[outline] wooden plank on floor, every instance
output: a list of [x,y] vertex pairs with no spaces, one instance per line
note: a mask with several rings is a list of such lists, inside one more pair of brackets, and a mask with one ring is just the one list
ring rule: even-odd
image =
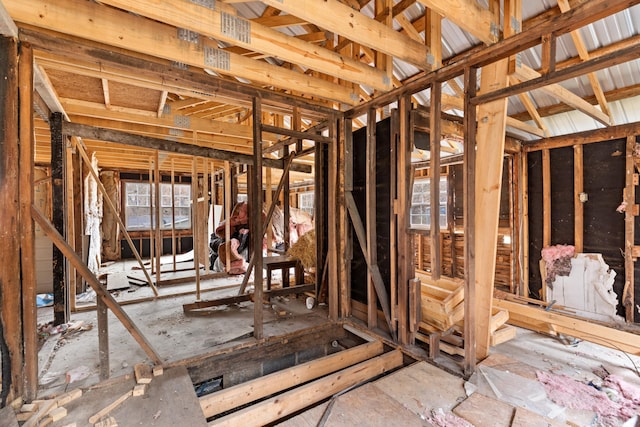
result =
[[464,380],[426,362],[419,362],[402,369],[375,382],[376,386],[382,390],[386,395],[396,400],[409,410],[417,414],[423,414],[427,410],[441,408],[446,411],[451,410],[458,402],[466,397],[464,386]]
[[398,367],[402,365],[402,354],[398,349],[330,375],[269,399],[213,421],[210,425],[217,426],[265,425],[285,417],[341,391]]
[[265,397],[304,383],[379,355],[383,352],[382,342],[374,341],[315,360],[285,369],[202,397],[200,403],[204,414],[208,418],[229,410],[258,400]]
[[472,395],[453,409],[454,414],[465,419],[470,422],[476,427],[510,427],[515,408],[510,405],[483,395],[479,393],[473,393]]
[[552,420],[536,413],[522,408],[515,408],[515,413],[510,427],[562,427],[568,424]]
[[164,370],[163,375],[154,378],[148,386],[145,396],[127,399],[121,406],[110,413],[117,420],[120,427],[133,426],[165,427],[188,426],[192,427],[207,426],[206,420],[203,414],[191,380],[185,367],[177,367]]
[[0,427],[18,427],[18,422],[16,418],[15,412],[11,406],[6,406],[0,410]]
[[509,310],[510,316],[510,323],[537,331],[551,330],[588,341],[636,355],[640,355],[640,335],[635,334],[602,325],[589,321],[571,317],[529,306],[499,299],[494,299],[494,306]]
[[358,426],[386,426],[421,427],[425,425],[420,416],[411,412],[400,403],[392,399],[388,399],[379,387],[373,384],[367,384],[337,398],[326,418],[325,427]]

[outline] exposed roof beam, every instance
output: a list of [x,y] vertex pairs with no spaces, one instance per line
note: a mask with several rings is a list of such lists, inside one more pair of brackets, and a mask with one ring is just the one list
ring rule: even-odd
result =
[[342,86],[328,81],[292,71],[281,67],[220,50],[214,42],[206,38],[199,38],[199,44],[180,39],[176,28],[109,7],[80,0],[63,0],[52,2],[41,0],[3,0],[9,12],[15,21],[37,26],[137,52],[205,69],[210,69],[223,75],[244,78],[256,83],[277,87],[352,105],[357,103],[359,99],[356,93],[351,93]]
[[[611,118],[611,113],[609,109],[607,101],[604,95],[602,87],[596,76],[595,71],[587,74],[590,84],[595,95],[601,110]],[[574,44],[581,60],[585,61],[591,58],[581,35],[578,30],[575,30],[570,33]],[[563,13],[564,13],[570,10],[570,5],[568,0],[558,0],[558,6]]]
[[[506,125],[508,126],[525,132],[539,137],[545,137],[546,135],[544,130],[508,116],[506,120]],[[458,110],[464,110],[464,103],[463,99],[456,96],[446,95],[448,94],[441,94],[441,100],[443,108],[448,107],[454,108]]]
[[[447,60],[444,66],[433,71],[419,74],[404,81],[402,87],[377,97],[369,102],[363,103],[346,112],[348,118],[363,114],[371,108],[376,108],[393,102],[403,95],[415,93],[423,88],[432,81],[447,81],[463,73],[466,67],[481,67],[501,59],[515,54],[539,44],[542,37],[551,33],[558,36],[579,28],[640,3],[640,0],[590,0],[566,13],[555,16],[527,30],[502,40],[490,46],[479,49],[475,48]],[[507,88],[510,92],[517,93],[513,88]],[[485,96],[474,98],[479,101]],[[579,71],[576,67],[571,71]],[[556,79],[561,75],[555,74]],[[586,72],[583,67],[582,74]]]
[[305,118],[323,119],[328,115],[335,114],[335,110],[326,106],[326,102],[303,98],[209,75],[199,70],[180,70],[159,59],[141,58],[130,52],[121,52],[102,44],[79,38],[45,30],[20,27],[20,39],[31,43],[34,47],[37,60],[45,58],[60,67],[66,67],[70,70],[75,69],[77,73],[101,78],[106,75],[109,80],[122,82],[155,89],[216,102],[224,102],[245,107],[251,105],[251,98],[257,96],[262,99],[265,111],[276,112],[290,115],[292,108],[297,107]]
[[475,0],[418,0],[418,2],[448,19],[486,44],[493,44],[498,40],[499,22],[495,22],[494,15],[487,9],[482,8]]
[[[572,92],[558,84],[548,84],[538,89],[566,104],[571,106],[598,121],[606,125],[612,125],[609,116]],[[541,77],[540,73],[524,65],[517,67],[512,76],[523,82]]]
[[184,28],[209,37],[286,61],[303,65],[316,71],[346,80],[373,87],[378,90],[386,91],[392,88],[385,74],[363,63],[343,56],[335,52],[287,35],[279,31],[231,14],[224,10],[210,9],[197,3],[180,0],[138,0],[134,2],[127,0],[102,0],[101,3],[120,8],[180,28]]
[[195,145],[212,148],[226,149],[238,152],[251,154],[252,140],[242,140],[227,136],[215,135],[197,132],[197,140],[194,136],[194,131],[184,130],[173,130],[169,128],[154,125],[125,122],[109,118],[101,118],[89,116],[71,115],[70,118],[73,123],[81,124],[114,130],[118,130],[136,134],[180,142]]
[[[125,132],[104,129],[90,126],[64,122],[62,130],[63,134],[96,140],[108,141],[173,153],[182,154],[221,160],[225,160],[252,165],[254,161],[253,155],[251,155],[181,143],[167,140],[136,135]],[[273,168],[284,169],[284,160],[278,160],[264,157],[263,162],[264,166]],[[310,173],[312,168],[306,165],[302,165],[297,163],[292,163],[290,169],[295,171]]]
[[[262,2],[320,26],[360,44],[367,46],[383,53],[408,62],[424,70],[430,68],[427,62],[428,47],[398,32],[335,0],[325,0],[321,2],[310,0],[262,0]],[[326,19],[328,15],[332,19]]]
[[[100,118],[106,118],[125,122],[143,124],[183,130],[193,131],[236,138],[243,140],[252,140],[252,134],[250,126],[218,121],[183,115],[165,114],[161,117],[157,117],[155,111],[150,111],[146,114],[136,113],[132,111],[121,112],[116,108],[109,110],[100,104],[70,99],[63,99],[63,105],[68,114]],[[265,140],[276,140],[277,138],[264,135]]]
[[[640,96],[640,84],[612,90],[605,93],[606,98],[611,102],[612,102],[636,96]],[[541,117],[548,117],[554,115],[574,110],[572,108],[562,103],[552,105],[536,109]],[[528,120],[532,117],[526,112],[522,112],[513,115],[513,117],[523,120]],[[593,105],[597,104],[596,96],[590,96],[583,99]]]

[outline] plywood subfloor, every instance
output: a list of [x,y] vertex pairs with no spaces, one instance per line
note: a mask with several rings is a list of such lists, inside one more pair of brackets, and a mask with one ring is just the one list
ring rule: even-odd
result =
[[316,426],[327,411],[325,427],[333,427],[352,425],[383,426],[431,426],[425,419],[433,410],[443,409],[448,412],[466,397],[463,386],[464,380],[448,373],[426,362],[419,362],[413,364],[374,382],[364,385],[336,398],[331,408],[327,408],[327,403],[300,414],[278,425],[283,427]]
[[[146,395],[138,397],[130,397],[107,415],[116,419],[119,427],[147,426],[152,427],[167,427],[186,426],[195,427],[207,425],[192,383],[185,367],[178,367],[164,370],[163,375],[155,377],[147,387]],[[135,386],[135,380],[130,379],[86,391],[81,398],[67,405],[68,415],[56,423],[52,424],[53,427],[60,427],[75,421],[78,426],[92,425],[88,422],[90,417],[117,399]]]

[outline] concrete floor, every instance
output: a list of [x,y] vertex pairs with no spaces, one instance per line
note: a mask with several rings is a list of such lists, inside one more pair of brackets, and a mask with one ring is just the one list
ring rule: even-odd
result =
[[[112,293],[121,304],[124,310],[166,363],[174,362],[219,350],[245,342],[253,342],[253,303],[249,302],[215,308],[208,313],[197,315],[184,315],[183,304],[196,302],[194,282],[189,284],[159,287],[160,299],[136,303],[132,301],[154,297],[150,287],[133,287]],[[72,313],[70,322],[84,322],[81,330],[44,337],[39,356],[40,397],[55,394],[67,389],[89,386],[98,382],[99,363],[98,346],[97,315],[95,309],[82,309],[87,304],[77,304],[82,311]],[[265,336],[283,335],[299,330],[328,322],[327,308],[323,304],[308,310],[305,296],[297,297],[272,297],[271,304],[263,306]],[[113,378],[128,373],[136,363],[149,362],[147,355],[113,314],[109,313],[109,340],[110,373]],[[201,301],[237,295],[242,275],[201,281]],[[109,283],[125,280],[127,265],[120,263],[110,266]],[[54,319],[52,307],[38,308],[38,324],[43,325]],[[69,385],[69,379],[80,378]]]

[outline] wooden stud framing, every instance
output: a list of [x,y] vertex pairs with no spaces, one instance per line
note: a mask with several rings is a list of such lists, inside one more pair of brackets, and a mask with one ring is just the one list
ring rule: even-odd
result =
[[[552,244],[551,227],[551,176],[550,157],[550,153],[548,149],[542,150],[542,173],[543,195],[543,247],[546,247]],[[542,296],[544,300],[545,291],[543,286]]]
[[626,145],[626,163],[625,180],[624,201],[627,207],[625,210],[625,248],[624,252],[625,266],[625,284],[622,298],[622,302],[625,308],[625,315],[627,323],[634,323],[635,319],[635,280],[634,267],[633,248],[635,244],[635,229],[634,225],[635,221],[635,217],[631,208],[635,203],[635,198],[636,186],[634,182],[634,174],[635,168],[633,155],[636,142],[636,136],[627,136]]
[[[64,186],[64,177],[65,163],[64,150],[65,146],[64,137],[62,131],[62,122],[63,118],[61,113],[54,113],[50,119],[51,143],[51,161],[52,181],[51,192],[52,202],[52,221],[59,233],[64,236],[65,234],[65,220],[64,215],[65,209]],[[65,262],[64,257],[59,249],[54,246],[52,258],[53,267],[54,321],[55,325],[67,323],[70,317],[68,301],[69,292],[66,285],[65,270]]]
[[435,281],[440,278],[442,271],[441,237],[440,226],[440,158],[441,136],[441,103],[442,83],[435,81],[431,87],[430,124],[430,204],[431,214],[430,219],[431,225],[430,229],[431,257],[431,276]]
[[[120,229],[128,243],[138,263],[146,278],[149,285],[153,291],[155,296],[158,296],[158,291],[151,278],[127,230],[125,225],[120,217],[119,213],[110,197],[108,197],[106,190],[100,180],[97,171],[93,169],[92,164],[81,141],[77,140],[75,142],[75,147],[86,164],[89,171],[97,183],[99,192],[103,194],[104,198],[103,199],[110,210],[114,213],[114,217],[117,221],[119,223]],[[72,137],[72,144],[74,143],[74,139]]]
[[[97,298],[96,304],[97,308],[98,347],[99,359],[99,377],[101,381],[108,379],[110,375],[109,350],[108,319],[108,308],[103,299]],[[106,289],[106,283],[104,287]]]
[[521,156],[520,169],[520,188],[521,210],[522,219],[521,223],[520,240],[520,262],[522,267],[521,284],[519,291],[519,296],[529,297],[529,213],[528,178],[528,154],[524,151]]
[[[366,218],[366,253],[364,254],[368,259],[368,264],[377,266],[377,241],[376,188],[376,126],[377,122],[376,117],[376,111],[372,109],[368,111],[367,122],[366,147],[367,168],[366,166],[366,208],[365,212]],[[367,295],[368,317],[368,325],[370,329],[377,327],[377,311],[376,288],[370,271],[368,269],[367,274]]]
[[464,310],[465,314],[464,333],[464,347],[465,355],[463,369],[465,375],[470,376],[475,369],[477,359],[476,344],[476,318],[474,304],[476,290],[475,281],[476,283],[475,252],[476,231],[475,224],[476,188],[474,184],[476,173],[476,120],[477,108],[471,104],[470,100],[475,96],[477,83],[477,70],[473,68],[467,68],[464,74],[464,91],[465,95],[464,124],[465,145],[464,150],[464,175],[463,179],[464,193],[463,213],[465,238],[464,243]]
[[154,225],[155,232],[153,241],[155,244],[155,255],[156,283],[160,283],[161,277],[161,266],[162,246],[163,248],[162,240],[161,217],[162,217],[161,196],[161,183],[159,159],[159,153],[157,149],[154,154],[153,162],[154,192],[155,202]]
[[330,165],[332,165],[332,175],[335,171],[335,178],[329,180],[329,186],[334,189],[335,195],[334,204],[330,202],[330,211],[335,212],[336,242],[334,257],[337,271],[336,292],[339,288],[339,298],[340,316],[346,318],[350,316],[352,311],[351,304],[351,288],[350,265],[352,257],[352,241],[350,229],[348,225],[348,215],[345,196],[347,191],[353,191],[353,144],[352,121],[348,119],[341,121],[341,129],[342,133],[341,143],[331,147]]
[[192,160],[191,187],[192,199],[191,207],[192,229],[192,236],[193,256],[196,290],[196,301],[200,301],[201,297],[200,288],[199,256],[200,250],[199,244],[200,238],[198,231],[199,220],[198,197],[199,192],[198,177],[198,158],[194,157]]
[[162,364],[162,360],[158,354],[129,317],[122,309],[110,293],[105,290],[94,275],[46,218],[42,212],[36,207],[32,205],[31,214],[34,220],[39,224],[43,231],[70,261],[76,269],[80,271],[84,278],[94,290],[99,298],[103,299],[107,306],[121,322],[123,325],[140,345],[145,352],[154,363]]
[[580,199],[584,189],[583,162],[583,145],[576,145],[573,147],[574,155],[574,244],[576,252],[579,253],[583,252],[584,246],[584,204]]
[[17,39],[9,37],[0,37],[0,217],[0,236],[3,242],[0,248],[2,263],[0,263],[0,348],[2,352],[2,389],[0,393],[0,406],[4,407],[7,402],[22,396],[24,387],[22,374],[24,365],[22,333],[23,329],[21,307],[20,258],[13,252],[19,245],[19,221],[20,217],[19,206],[19,167],[16,161],[19,155],[18,94],[18,46]]
[[34,162],[33,101],[33,52],[31,46],[27,43],[21,43],[19,47],[18,79],[19,85],[19,139],[20,143],[19,152],[19,180],[20,228],[20,254],[22,297],[22,319],[24,350],[24,389],[23,395],[27,402],[36,398],[38,386],[38,339],[37,334],[36,291],[35,235],[34,226],[30,211],[34,198],[33,172]]
[[[409,210],[411,190],[410,186],[411,138],[412,129],[409,125],[409,120],[411,108],[411,99],[406,96],[399,99],[399,112],[400,118],[397,166],[397,191],[395,203],[395,212],[397,216],[397,228],[398,276],[397,281],[398,291],[398,318],[408,315],[405,300],[400,300],[400,295],[408,295],[408,290],[401,289],[409,286],[409,280],[413,278],[414,272],[413,258],[414,250],[411,237],[408,232],[409,228]],[[398,319],[398,342],[405,344],[409,343],[410,339],[406,321]]]
[[251,180],[250,205],[251,239],[253,247],[254,269],[254,338],[261,341],[264,338],[263,327],[263,264],[262,249],[263,235],[262,212],[262,143],[261,131],[262,113],[261,100],[258,98],[253,98],[253,148],[254,156],[253,175],[250,174]]

